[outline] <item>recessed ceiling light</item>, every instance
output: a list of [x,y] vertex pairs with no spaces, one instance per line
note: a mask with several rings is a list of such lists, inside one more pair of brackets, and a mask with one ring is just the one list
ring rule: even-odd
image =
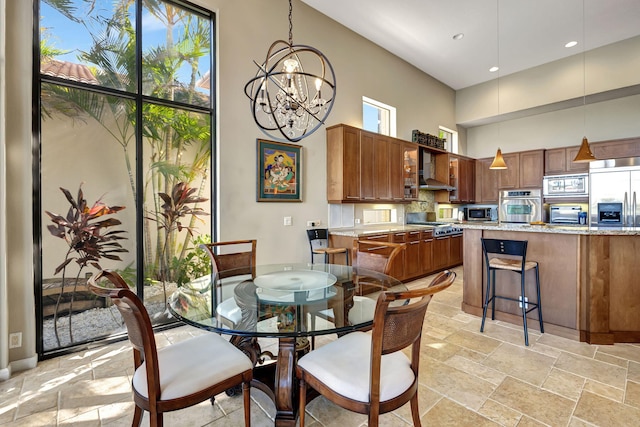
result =
[[576,41],[571,41],[565,44],[566,49],[567,48],[573,47],[577,45],[579,43]]
[[491,72],[495,72],[499,70],[499,67],[495,66],[492,67],[488,70]]
[[456,34],[452,37],[454,41],[455,40],[460,40],[464,38],[464,34],[462,33],[458,33]]

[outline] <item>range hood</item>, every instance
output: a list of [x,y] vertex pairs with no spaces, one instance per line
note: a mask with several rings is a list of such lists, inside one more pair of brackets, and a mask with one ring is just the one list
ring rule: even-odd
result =
[[419,171],[419,189],[438,190],[455,191],[456,188],[432,178],[431,177],[431,169],[432,165],[431,158],[431,154],[425,151],[422,155],[422,170]]

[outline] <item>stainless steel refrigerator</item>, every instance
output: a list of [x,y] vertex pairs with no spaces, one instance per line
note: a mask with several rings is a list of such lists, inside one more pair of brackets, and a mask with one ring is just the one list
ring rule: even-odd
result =
[[610,225],[617,225],[627,227],[640,227],[640,179],[640,157],[631,158],[603,160],[591,162],[589,174],[590,180],[590,219],[591,225],[605,225],[603,219],[606,214],[602,212],[606,210],[620,209],[620,223],[615,222]]

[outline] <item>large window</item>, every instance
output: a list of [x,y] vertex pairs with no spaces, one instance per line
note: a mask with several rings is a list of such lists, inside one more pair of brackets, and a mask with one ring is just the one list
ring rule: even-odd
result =
[[166,310],[166,296],[183,286],[202,286],[208,277],[210,263],[197,245],[211,237],[212,192],[213,112],[211,83],[213,66],[213,14],[184,2],[155,0],[42,0],[36,9],[35,32],[40,48],[35,60],[37,76],[34,108],[40,115],[33,169],[38,177],[35,210],[38,258],[36,284],[39,332],[38,353],[45,355],[125,331],[118,312],[87,291],[86,280],[101,267],[118,271],[143,299],[155,325],[171,321]]

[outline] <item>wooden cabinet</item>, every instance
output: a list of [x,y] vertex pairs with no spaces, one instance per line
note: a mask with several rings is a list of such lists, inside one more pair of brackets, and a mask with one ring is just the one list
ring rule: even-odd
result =
[[498,171],[498,189],[509,189],[518,188],[519,184],[519,160],[520,158],[519,153],[508,153],[503,155],[504,160],[507,166],[507,169]]
[[460,265],[463,263],[463,235],[461,234],[459,235],[455,235],[450,237],[449,267]]
[[388,169],[387,174],[389,178],[389,189],[390,199],[396,202],[403,202],[405,190],[404,181],[404,146],[403,141],[392,138],[387,138],[388,150]]
[[507,170],[500,170],[498,174],[498,189],[529,188],[542,188],[542,184],[544,173],[544,150],[532,150],[528,151],[503,154],[503,157],[507,166]]
[[434,270],[442,270],[446,268],[450,265],[450,248],[451,236],[444,236],[442,237],[435,237],[433,244],[433,264]]
[[327,201],[336,203],[355,203],[359,202],[370,203],[382,202],[403,203],[418,199],[418,145],[405,141],[341,124],[327,128]]
[[434,271],[433,256],[433,244],[434,240],[433,235],[433,230],[427,231],[422,231],[421,236],[420,255],[421,259],[421,273],[424,275],[428,274]]
[[493,158],[476,159],[475,170],[475,188],[476,194],[475,199],[477,203],[498,203],[498,171],[489,169],[490,166],[493,161]]
[[597,159],[608,159],[634,157],[640,157],[640,137],[633,138],[629,138],[614,140],[595,142],[591,142],[590,145],[592,152]]
[[417,144],[405,142],[403,145],[403,172],[404,200],[418,200],[419,168],[418,166],[419,156],[418,148]]
[[361,185],[360,155],[361,149],[360,133],[358,129],[349,127],[333,127],[327,129],[327,198],[329,201],[348,202],[354,202],[361,199],[361,195],[360,191]]
[[435,179],[442,182],[447,183],[456,189],[450,192],[443,190],[436,192],[435,200],[438,202],[451,203],[471,203],[475,201],[475,160],[454,154],[441,154],[436,156],[436,170]]
[[373,141],[374,151],[373,155],[374,159],[374,178],[373,176],[374,198],[377,200],[391,200],[391,195],[389,189],[389,145],[386,137],[378,134],[374,134]]
[[519,152],[519,188],[542,188],[544,169],[544,150],[532,150],[532,151]]
[[411,231],[407,232],[406,241],[407,246],[405,252],[405,264],[404,275],[406,279],[418,277],[422,274],[422,266],[421,247],[422,243],[421,236],[421,231]]
[[[369,201],[373,202],[375,198],[374,183],[375,172],[374,167],[374,143],[373,134],[366,132],[360,132],[360,164],[357,170],[359,170],[359,176],[357,180],[360,184],[360,200]],[[330,159],[328,152],[327,162],[334,161],[334,159]]]
[[571,147],[563,147],[545,150],[545,155],[544,174],[547,175],[569,174],[578,173],[587,173],[589,169],[588,163],[577,163],[572,161],[581,147],[577,146]]

